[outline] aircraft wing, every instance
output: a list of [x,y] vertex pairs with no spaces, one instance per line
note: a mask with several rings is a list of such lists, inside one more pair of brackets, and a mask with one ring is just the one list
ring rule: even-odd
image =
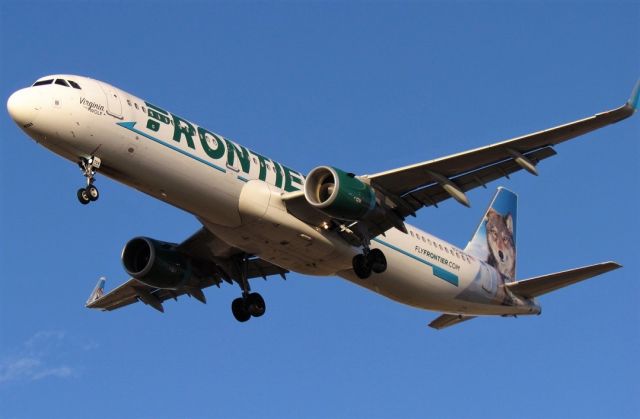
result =
[[[178,246],[178,250],[189,256],[194,265],[194,275],[183,285],[175,289],[160,289],[145,284],[134,278],[130,279],[106,294],[104,292],[105,278],[100,278],[86,304],[87,308],[99,309],[105,311],[111,311],[140,301],[154,308],[159,311],[164,312],[162,302],[169,299],[177,300],[178,296],[187,295],[206,304],[206,299],[202,290],[213,285],[219,286],[222,281],[232,283],[233,279],[238,278],[233,258],[240,254],[239,250],[231,247],[216,237],[204,228],[202,228]],[[250,258],[247,263],[247,279],[260,277],[265,278],[272,275],[279,275],[283,278],[289,271],[259,258]]]
[[339,220],[333,220],[306,201],[303,190],[282,195],[288,211],[301,220],[316,226],[336,225],[340,227],[339,232],[352,245],[360,245],[364,239],[374,237],[394,227],[405,232],[404,219],[410,215],[415,216],[416,211],[426,206],[436,206],[442,201],[453,198],[466,206],[470,205],[465,192],[501,178],[521,170],[537,175],[537,166],[539,162],[556,154],[553,146],[576,137],[628,118],[637,110],[640,85],[640,79],[632,91],[630,99],[620,107],[569,123],[490,145],[441,158],[370,175],[358,176],[360,180],[370,185],[376,192],[376,199],[390,209],[385,215],[345,225]]
[[630,117],[637,110],[640,81],[637,82],[629,100],[620,107],[569,123],[490,145],[437,159],[366,176],[372,186],[402,199],[407,204],[397,207],[401,216],[406,217],[422,207],[435,205],[444,200],[453,197],[465,205],[469,205],[464,192],[523,169],[533,174],[537,174],[536,164],[542,160],[556,154],[552,147],[563,142]]

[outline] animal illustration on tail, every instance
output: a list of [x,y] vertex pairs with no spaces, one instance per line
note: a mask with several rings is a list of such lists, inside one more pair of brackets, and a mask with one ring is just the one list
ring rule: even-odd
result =
[[497,269],[504,278],[509,282],[515,280],[515,265],[516,253],[514,237],[514,225],[512,213],[502,214],[491,208],[487,212],[485,225],[487,245],[489,252],[486,262]]
[[471,240],[465,248],[465,252],[477,258],[481,263],[473,280],[457,295],[457,299],[476,302],[489,301],[505,305],[514,305],[515,301],[505,288],[505,284],[515,281],[517,249],[516,247],[517,195],[501,186],[497,191],[487,210],[483,216]]

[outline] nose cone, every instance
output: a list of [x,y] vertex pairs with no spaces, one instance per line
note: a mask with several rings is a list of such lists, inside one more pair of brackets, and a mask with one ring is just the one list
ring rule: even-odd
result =
[[38,112],[41,107],[39,99],[39,95],[33,92],[32,88],[26,88],[14,92],[9,98],[7,102],[7,109],[12,119],[22,128],[27,128],[33,124]]

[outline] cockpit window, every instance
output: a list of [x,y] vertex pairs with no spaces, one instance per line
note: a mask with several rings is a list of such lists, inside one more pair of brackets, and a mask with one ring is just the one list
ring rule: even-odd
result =
[[71,80],[67,80],[68,82],[71,86],[72,87],[76,89],[81,89],[81,88],[78,83],[75,83],[77,82]]
[[51,84],[53,83],[53,79],[46,79],[48,80],[43,80],[35,82],[33,85],[34,86],[38,86]]
[[55,82],[55,84],[61,85],[66,87],[70,87],[69,86],[65,80],[61,79],[56,79]]

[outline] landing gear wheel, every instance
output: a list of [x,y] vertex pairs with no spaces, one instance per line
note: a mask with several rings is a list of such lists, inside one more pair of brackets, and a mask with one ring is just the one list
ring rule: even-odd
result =
[[246,303],[243,298],[237,298],[233,300],[231,307],[233,315],[237,321],[241,322],[245,322],[249,320],[251,316]]
[[85,188],[82,188],[77,191],[77,197],[80,203],[84,205],[88,205],[91,200],[90,197]]
[[78,190],[78,200],[84,205],[88,204],[91,201],[96,201],[99,197],[99,193],[97,188],[93,184],[97,172],[101,165],[101,159],[93,155],[88,158],[80,158],[78,164],[83,173],[83,175],[86,179],[86,186],[84,189]]
[[371,268],[374,273],[381,273],[387,270],[387,262],[383,252],[379,249],[372,249],[367,256]]
[[90,201],[96,201],[99,197],[99,192],[97,188],[93,185],[91,184],[85,188],[87,194]]
[[252,293],[248,295],[247,300],[248,312],[254,317],[260,317],[265,313],[266,309],[266,305],[264,300],[259,293]]
[[370,276],[372,271],[372,267],[367,257],[366,258],[363,254],[359,254],[353,257],[352,263],[354,271],[358,277],[358,278],[362,279],[366,279]]

